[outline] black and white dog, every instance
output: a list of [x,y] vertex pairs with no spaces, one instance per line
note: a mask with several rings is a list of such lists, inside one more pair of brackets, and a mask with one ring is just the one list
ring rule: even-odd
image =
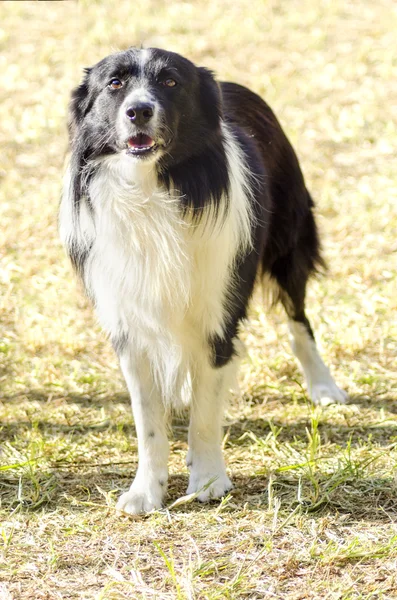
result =
[[132,514],[160,508],[167,487],[167,416],[170,407],[189,400],[191,412],[187,463],[191,473],[187,493],[198,492],[199,501],[222,496],[231,487],[221,450],[223,405],[237,365],[239,324],[246,316],[248,303],[257,279],[274,286],[276,297],[284,305],[289,319],[293,349],[302,366],[313,403],[344,402],[347,395],[338,388],[319,355],[305,311],[305,291],[308,278],[322,265],[312,202],[294,152],[269,106],[250,90],[232,83],[217,83],[211,72],[172,52],[156,49],[131,49],[111,55],[86,71],[83,83],[73,91],[69,119],[71,154],[60,211],[60,235],[117,353],[132,400],[139,450],[139,467],[130,489],[119,498],[117,507]]

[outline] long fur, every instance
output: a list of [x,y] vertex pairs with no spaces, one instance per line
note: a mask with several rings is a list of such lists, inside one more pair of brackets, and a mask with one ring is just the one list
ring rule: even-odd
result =
[[[257,279],[270,280],[290,319],[294,343],[315,401],[344,401],[344,397],[319,357],[305,312],[305,291],[307,279],[322,265],[312,200],[305,186],[297,158],[272,111],[261,98],[245,88],[231,83],[216,83],[212,73],[175,54],[157,49],[131,49],[108,57],[87,71],[81,85],[73,91],[69,122],[71,153],[60,211],[60,233],[68,253],[119,356],[132,398],[142,458],[152,471],[150,491],[141,470],[120,507],[132,513],[158,506],[164,493],[165,438],[161,422],[162,406],[178,406],[186,397],[192,402],[191,443],[190,457],[191,469],[190,492],[198,489],[213,474],[218,480],[200,499],[222,494],[229,485],[220,451],[221,408],[237,353],[239,323],[246,317],[248,303]],[[158,446],[145,438],[153,414],[158,425]],[[158,473],[163,485],[155,484],[158,448],[163,448]],[[139,139],[152,146],[144,149]]]

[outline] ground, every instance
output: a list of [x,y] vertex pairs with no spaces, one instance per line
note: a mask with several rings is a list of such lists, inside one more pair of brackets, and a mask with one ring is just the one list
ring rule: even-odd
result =
[[[395,48],[397,12],[394,0],[277,0],[119,1],[0,2],[0,145],[0,375],[1,509],[0,600],[161,598],[166,599],[397,599],[397,284],[397,188],[395,156],[397,141],[397,68]],[[308,311],[324,356],[338,382],[351,394],[348,405],[313,409],[308,401],[301,374],[290,352],[285,319],[281,312],[267,314],[260,293],[254,299],[250,320],[241,334],[249,350],[240,374],[241,393],[233,396],[226,415],[224,450],[235,487],[225,499],[205,505],[180,499],[186,491],[186,418],[175,418],[172,437],[171,477],[166,509],[144,517],[118,516],[113,509],[118,495],[128,487],[137,464],[136,439],[126,390],[114,355],[75,279],[57,237],[57,210],[66,144],[66,112],[70,89],[79,82],[81,70],[115,49],[140,44],[175,50],[216,71],[218,77],[249,85],[273,106],[297,151],[316,205],[329,272],[311,283]]]

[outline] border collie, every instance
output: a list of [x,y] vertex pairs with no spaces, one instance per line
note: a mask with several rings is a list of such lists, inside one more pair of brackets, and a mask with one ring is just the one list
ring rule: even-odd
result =
[[239,348],[238,336],[256,280],[272,286],[274,300],[282,302],[288,317],[294,352],[301,364],[313,403],[344,402],[347,394],[340,390],[320,357],[304,307],[307,279],[323,265],[311,199],[295,154],[271,109],[258,95],[235,83],[218,83],[211,72],[174,53],[162,50],[132,48],[110,55],[86,71],[82,84],[72,92],[69,121],[71,154],[60,210],[60,236],[117,354],[131,397],[138,440],[139,465],[131,488],[119,498],[117,509],[134,514],[160,508],[166,491],[168,472],[167,416],[170,408],[189,402],[190,410],[187,464],[191,473],[187,493],[197,493],[199,501],[222,497],[231,487],[221,450],[223,404],[238,364]]

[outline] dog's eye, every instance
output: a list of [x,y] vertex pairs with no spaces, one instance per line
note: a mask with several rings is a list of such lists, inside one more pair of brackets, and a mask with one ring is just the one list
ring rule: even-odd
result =
[[118,89],[122,87],[123,85],[123,84],[119,79],[115,78],[112,78],[108,85],[111,89]]
[[167,86],[168,87],[174,87],[178,84],[177,83],[174,79],[170,78],[168,78],[162,81],[163,85]]

